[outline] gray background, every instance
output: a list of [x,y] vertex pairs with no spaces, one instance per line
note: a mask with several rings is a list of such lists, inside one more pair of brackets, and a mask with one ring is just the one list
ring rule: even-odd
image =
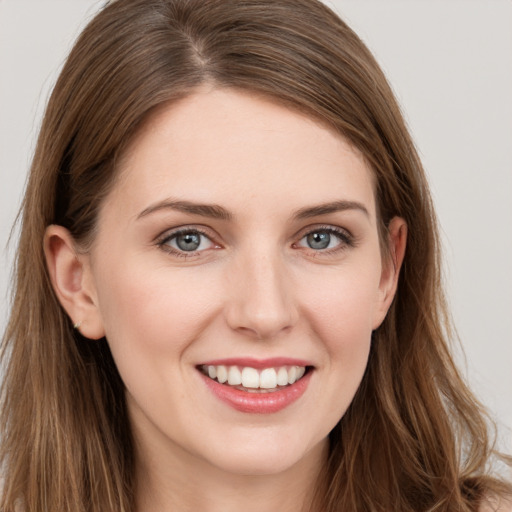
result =
[[[329,2],[358,33],[374,53],[386,72],[401,104],[428,173],[443,232],[446,283],[453,314],[466,356],[458,355],[465,374],[479,397],[489,407],[501,426],[501,443],[510,450],[512,421],[512,63],[512,2],[507,0],[339,0]],[[4,249],[18,208],[43,109],[52,85],[74,38],[103,3],[97,0],[0,0],[0,332],[4,329],[8,311],[9,268],[15,243]]]

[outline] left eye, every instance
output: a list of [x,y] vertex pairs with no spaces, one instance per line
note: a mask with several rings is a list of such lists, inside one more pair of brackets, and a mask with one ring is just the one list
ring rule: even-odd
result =
[[298,245],[302,247],[307,247],[314,250],[322,250],[334,248],[338,246],[342,243],[340,235],[330,230],[318,230],[309,233],[300,239]]
[[207,236],[200,232],[196,231],[186,231],[182,232],[176,233],[166,239],[162,244],[168,246],[177,251],[182,252],[190,252],[199,251],[211,248],[214,244]]

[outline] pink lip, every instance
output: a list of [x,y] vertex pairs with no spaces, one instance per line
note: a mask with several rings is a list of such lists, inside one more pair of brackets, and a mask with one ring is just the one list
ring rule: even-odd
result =
[[200,363],[198,366],[209,365],[217,366],[221,365],[228,366],[251,367],[257,369],[261,369],[274,367],[291,366],[312,366],[310,362],[294,358],[282,357],[264,359],[248,358],[236,358],[218,359]]
[[267,414],[279,412],[290,405],[297,400],[305,393],[311,378],[312,373],[310,370],[300,379],[293,384],[276,391],[264,393],[256,393],[247,392],[225,384],[221,384],[201,373],[200,375],[208,388],[216,397],[236,410],[246,413],[263,414]]

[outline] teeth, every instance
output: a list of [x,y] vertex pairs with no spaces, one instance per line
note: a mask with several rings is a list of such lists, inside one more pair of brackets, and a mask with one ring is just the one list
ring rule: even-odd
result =
[[228,373],[226,367],[222,365],[216,367],[216,369],[217,379],[219,383],[225,383],[228,379]]
[[243,384],[242,383],[242,376],[240,370],[235,366],[231,366],[228,371],[228,384],[234,386]]
[[278,370],[277,375],[277,384],[281,386],[286,386],[288,383],[288,372],[286,368],[282,367]]
[[258,388],[260,383],[260,378],[257,370],[249,367],[245,367],[242,371],[241,376],[241,383],[243,387],[250,388]]
[[275,368],[267,368],[262,371],[259,377],[260,382],[259,387],[266,389],[271,389],[277,387],[277,376]]
[[208,365],[208,374],[211,379],[215,379],[217,375],[217,370],[215,366],[210,365],[209,367]]
[[285,366],[277,368],[267,368],[260,370],[250,367],[245,367],[231,366],[227,367],[223,365],[216,366],[212,365],[202,367],[203,372],[212,379],[216,379],[221,384],[227,383],[232,386],[242,386],[249,389],[274,389],[280,386],[286,386],[294,383],[305,375],[306,368],[302,366]]
[[292,366],[288,371],[288,382],[289,384],[293,384],[297,379],[297,368],[296,366]]

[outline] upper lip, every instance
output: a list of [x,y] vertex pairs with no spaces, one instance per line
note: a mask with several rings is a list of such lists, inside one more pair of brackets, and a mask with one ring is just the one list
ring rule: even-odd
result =
[[197,366],[218,366],[222,365],[227,366],[232,366],[249,367],[259,369],[287,366],[312,366],[311,362],[306,360],[296,358],[284,357],[277,357],[261,359],[250,357],[234,357],[230,358],[226,358],[210,360],[202,362]]

